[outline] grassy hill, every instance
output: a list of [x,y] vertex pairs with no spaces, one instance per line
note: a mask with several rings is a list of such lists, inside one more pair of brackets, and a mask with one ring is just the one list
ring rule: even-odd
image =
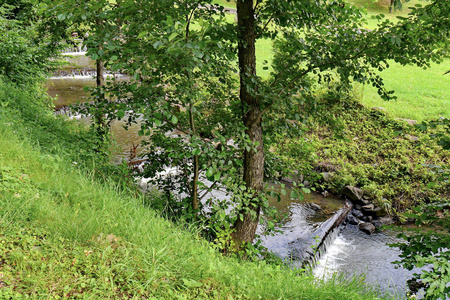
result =
[[376,295],[357,281],[343,283],[336,279],[324,283],[304,273],[279,265],[271,265],[263,261],[253,262],[222,256],[193,231],[173,224],[159,216],[144,204],[158,194],[146,198],[118,185],[106,175],[100,181],[97,173],[100,169],[93,164],[96,160],[88,141],[91,133],[76,123],[54,117],[45,107],[42,94],[0,81],[0,299],[7,299],[217,299],[375,299]]

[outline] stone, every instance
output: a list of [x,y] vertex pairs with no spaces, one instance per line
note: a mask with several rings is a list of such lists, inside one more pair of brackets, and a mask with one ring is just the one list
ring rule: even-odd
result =
[[394,222],[391,217],[385,216],[387,217],[383,217],[375,219],[372,222],[373,225],[377,228],[382,227],[380,226],[390,225],[394,224]]
[[327,197],[331,194],[326,190],[321,193],[323,196],[323,197]]
[[369,235],[373,234],[376,230],[376,228],[372,223],[364,222],[360,222],[358,226],[361,231]]
[[359,219],[352,214],[349,214],[347,217],[347,219],[348,223],[354,225],[358,225],[360,221],[359,220]]
[[303,184],[305,187],[309,187],[310,185],[309,181],[305,180],[303,183]]
[[329,182],[332,178],[334,174],[333,172],[324,172],[320,173],[322,177],[324,182]]
[[387,212],[385,208],[381,207],[376,207],[373,211],[374,215],[377,217],[383,217],[387,215]]
[[363,195],[363,191],[360,189],[356,187],[350,186],[346,186],[343,190],[343,194],[351,199],[351,200],[356,201],[361,201]]
[[367,205],[370,204],[370,201],[366,199],[362,199],[361,201],[363,205]]
[[356,209],[352,210],[352,215],[356,217],[357,218],[362,218],[364,216],[362,212],[359,210],[354,210]]
[[369,212],[374,210],[375,208],[374,204],[369,204],[362,206],[362,210],[365,212]]
[[321,208],[318,204],[311,202],[310,205],[310,207],[314,209],[315,210],[321,210]]
[[419,141],[419,138],[416,136],[411,135],[407,134],[406,133],[405,138],[406,138],[411,141]]
[[290,177],[284,176],[286,177],[282,177],[281,180],[282,181],[288,183],[292,183],[294,182],[292,178]]
[[361,219],[362,221],[366,222],[370,222],[374,219],[373,218],[372,216],[363,216]]
[[396,118],[396,120],[403,121],[407,123],[408,125],[413,126],[419,122],[417,120],[407,119],[400,118]]
[[372,110],[383,114],[387,114],[387,110],[385,108],[381,107],[373,107]]

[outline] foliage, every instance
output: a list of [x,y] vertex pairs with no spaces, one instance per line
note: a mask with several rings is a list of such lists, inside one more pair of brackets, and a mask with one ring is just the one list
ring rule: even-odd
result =
[[44,75],[49,65],[46,54],[39,45],[33,42],[33,38],[35,33],[31,28],[24,28],[17,20],[4,18],[8,15],[9,10],[3,6],[0,6],[0,46],[2,50],[0,54],[0,76],[5,77],[6,79],[19,84],[29,84],[43,78]]
[[[414,274],[414,276],[409,282],[410,288],[414,293],[420,288],[424,288],[426,299],[444,299],[450,296],[450,250],[448,246],[450,243],[450,195],[447,194],[430,202],[419,205],[413,208],[410,212],[405,214],[405,216],[414,220],[419,229],[414,230],[399,234],[399,236],[405,239],[406,243],[399,243],[392,245],[399,247],[402,252],[400,260],[396,262],[410,270],[414,268],[420,268],[420,272]],[[440,125],[444,125],[444,130],[433,134],[434,137],[438,137],[438,143],[445,149],[449,149],[449,119],[441,119],[436,121],[426,122],[415,125],[422,130],[435,129]],[[449,164],[442,166],[428,165],[429,170],[435,173],[436,177],[435,181],[428,184],[430,186],[435,186],[436,184],[443,183],[449,184],[450,172],[450,166]]]
[[[354,100],[355,95],[351,94],[345,96],[341,94],[335,95],[334,86],[330,86],[331,91],[321,89],[317,91],[317,97],[322,99],[318,105],[318,115],[310,118],[311,124],[299,124],[306,133],[303,144],[316,149],[313,153],[315,158],[309,169],[299,170],[313,186],[320,190],[327,190],[335,194],[340,194],[346,185],[357,186],[363,189],[365,197],[384,207],[393,215],[407,211],[416,204],[433,202],[443,197],[448,197],[449,183],[444,180],[440,180],[440,172],[438,168],[445,169],[448,164],[449,152],[441,148],[438,144],[420,129],[410,125],[405,121],[393,119],[381,112],[365,108]],[[440,125],[433,129],[433,135],[443,133],[445,129]],[[331,176],[325,182],[320,173],[328,172]],[[296,164],[301,165],[303,160],[297,159]],[[433,170],[427,167],[431,165],[437,167]]]
[[[94,92],[97,102],[87,110],[99,114],[107,113],[109,118],[124,118],[130,124],[140,121],[142,128],[140,134],[151,136],[146,157],[149,166],[145,175],[167,193],[168,199],[185,198],[182,202],[175,201],[187,218],[195,220],[199,215],[205,202],[203,197],[215,187],[225,188],[233,197],[229,222],[236,228],[235,237],[251,242],[256,225],[242,231],[237,228],[249,225],[259,218],[260,209],[266,206],[262,190],[264,157],[263,148],[267,150],[280,139],[271,137],[282,131],[270,125],[263,138],[261,121],[272,110],[273,124],[283,124],[304,119],[299,112],[305,103],[314,108],[313,88],[317,79],[310,74],[317,74],[319,83],[331,81],[333,76],[326,72],[333,69],[345,91],[354,82],[370,82],[386,100],[393,98],[392,92],[385,89],[382,79],[373,69],[382,70],[387,68],[391,59],[403,65],[411,63],[424,67],[429,66],[430,62],[439,62],[446,53],[446,46],[441,43],[448,35],[447,1],[437,0],[424,8],[416,7],[408,17],[395,24],[379,16],[379,27],[374,31],[363,30],[364,21],[359,10],[345,2],[320,2],[305,4],[301,1],[268,1],[252,3],[237,0],[238,27],[225,21],[223,8],[208,1],[184,1],[175,3],[168,1],[148,1],[137,7],[133,1],[99,1],[80,4],[73,1],[47,3],[47,12],[61,20],[88,20],[93,16],[100,20],[86,41],[92,59],[104,61],[111,70],[125,72],[133,78],[128,82],[110,83]],[[257,76],[254,48],[255,41],[261,38],[276,39],[271,78],[265,81]],[[287,173],[289,160],[279,160],[274,155],[270,160],[273,173]],[[177,169],[176,176],[160,176],[168,167]],[[240,82],[236,84],[234,72],[239,72]],[[239,71],[234,65],[238,53]],[[205,184],[201,177],[208,179],[210,184]],[[244,238],[244,232],[254,231]],[[177,190],[174,195],[168,191]]]
[[65,156],[65,152],[49,154],[36,147],[32,147],[27,139],[23,140],[22,132],[16,132],[2,121],[0,125],[0,169],[3,175],[0,184],[0,257],[2,272],[0,294],[2,299],[17,299],[26,298],[43,299],[63,297],[130,298],[141,296],[152,299],[210,299],[331,299],[375,299],[376,295],[356,281],[319,283],[311,278],[281,266],[272,266],[262,262],[255,263],[221,256],[194,232],[186,231],[159,217],[152,211],[142,205],[144,199],[140,196],[135,198],[122,191],[112,182],[100,183],[91,175],[76,168]]

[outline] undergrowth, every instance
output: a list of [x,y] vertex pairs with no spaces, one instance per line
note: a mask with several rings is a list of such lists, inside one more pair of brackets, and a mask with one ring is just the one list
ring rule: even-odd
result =
[[[334,125],[314,125],[307,128],[307,135],[315,149],[315,170],[310,171],[308,179],[320,190],[326,189],[338,195],[346,185],[361,187],[364,192],[365,197],[384,207],[393,214],[404,212],[416,205],[423,203],[429,203],[439,199],[450,199],[450,183],[446,180],[441,180],[439,174],[450,166],[450,152],[442,148],[433,137],[444,129],[439,127],[427,132],[422,131],[420,126],[409,124],[403,120],[395,120],[382,111],[365,108],[356,101],[337,101],[329,94],[324,94],[321,111],[334,121]],[[322,172],[329,173],[325,181]]]
[[149,200],[130,192],[127,188],[106,176],[98,181],[98,169],[93,167],[99,153],[89,148],[91,136],[88,130],[66,120],[57,118],[43,108],[45,104],[35,90],[25,91],[1,82],[0,97],[2,107],[0,115],[0,299],[59,299],[64,298],[105,299],[373,299],[377,296],[357,279],[343,283],[337,280],[324,283],[307,275],[300,270],[292,270],[281,265],[272,265],[265,261],[253,262],[221,255],[193,230],[183,229],[164,219],[144,204]]

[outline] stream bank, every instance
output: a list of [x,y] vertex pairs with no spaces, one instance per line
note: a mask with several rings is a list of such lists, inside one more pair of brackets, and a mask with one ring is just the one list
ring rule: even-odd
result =
[[[374,274],[365,278],[368,285],[380,285],[380,289],[388,293],[404,294],[407,275],[394,275],[398,280],[397,284],[379,279],[388,274],[394,274],[395,267],[388,262],[381,268],[371,267],[370,263],[384,259],[381,251],[379,256],[367,261],[367,252],[354,250],[353,246],[357,245],[365,249],[377,248],[384,249],[388,246],[384,244],[392,239],[392,235],[381,232],[369,237],[354,229],[351,225],[331,231],[328,238],[323,241],[324,255],[315,264],[313,258],[314,272],[319,277],[329,278],[336,272],[340,274],[359,274],[365,272]],[[279,202],[272,201],[272,205],[277,207],[281,211],[286,214],[286,218],[280,223],[278,228],[281,232],[271,236],[263,238],[263,245],[278,256],[287,261],[291,260],[302,261],[305,257],[305,250],[314,244],[317,232],[328,221],[332,219],[336,211],[345,204],[342,200],[333,196],[325,197],[320,194],[309,194],[305,201],[298,201],[286,198]],[[70,77],[51,78],[49,92],[52,96],[59,95],[57,104],[62,106],[87,100],[87,94],[82,87],[95,85],[95,80],[90,76],[74,76]],[[119,146],[115,156],[117,160],[125,159],[130,156],[133,144],[137,144],[141,138],[137,134],[138,126],[126,132],[122,127],[122,123],[115,121],[112,126],[113,136]],[[392,249],[393,260],[398,259],[399,250]],[[354,264],[349,261],[361,261],[361,264]],[[345,265],[342,269],[337,266]],[[340,263],[341,259],[346,263]],[[342,248],[341,244],[347,246]]]

